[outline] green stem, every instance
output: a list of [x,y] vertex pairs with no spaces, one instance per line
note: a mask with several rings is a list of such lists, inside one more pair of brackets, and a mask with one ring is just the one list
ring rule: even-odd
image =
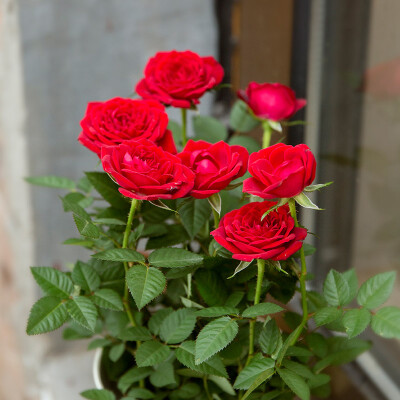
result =
[[182,121],[182,144],[183,148],[186,144],[187,142],[187,109],[183,108],[181,109]]
[[[265,267],[265,260],[261,259],[257,259],[257,264],[258,270],[257,279],[255,297],[254,301],[254,305],[259,304],[261,295],[262,284],[264,275]],[[249,329],[249,351],[248,358],[246,364],[247,365],[250,361],[253,356],[254,352],[254,335],[256,319],[250,320]]]
[[206,394],[208,399],[211,400],[212,400],[212,398],[209,391],[208,385],[207,376],[204,376],[203,379],[203,383]]
[[264,120],[262,124],[263,128],[263,133],[262,148],[266,148],[270,146],[271,137],[272,131],[272,129],[268,121],[266,120],[265,122]]
[[[303,245],[300,250],[301,268],[300,277],[299,275],[300,289],[301,294],[302,312],[303,314],[301,324],[300,323],[301,328],[298,332],[292,339],[290,345],[294,345],[302,332],[303,328],[306,326],[308,318],[307,291],[306,293],[306,277],[307,273],[305,257]],[[295,222],[295,226],[299,227],[296,210],[295,200],[292,197],[289,201],[289,205],[291,214]]]
[[217,229],[219,225],[220,217],[217,211],[212,207],[211,206],[212,210],[214,219],[214,228]]

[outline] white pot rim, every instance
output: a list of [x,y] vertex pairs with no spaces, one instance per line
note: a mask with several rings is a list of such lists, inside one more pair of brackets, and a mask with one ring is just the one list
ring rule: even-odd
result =
[[99,349],[96,349],[93,361],[92,373],[95,386],[98,389],[104,389],[104,386],[102,382],[101,375],[101,361],[103,350],[102,348],[97,348]]

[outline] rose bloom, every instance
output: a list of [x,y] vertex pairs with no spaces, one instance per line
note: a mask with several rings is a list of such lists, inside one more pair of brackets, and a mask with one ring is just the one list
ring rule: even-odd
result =
[[176,149],[172,134],[167,128],[168,122],[168,116],[163,105],[155,101],[149,100],[136,100],[121,98],[114,98],[104,102],[92,102],[88,104],[87,110],[85,116],[81,122],[82,131],[78,138],[79,142],[100,156],[102,146],[108,146],[117,145],[125,141],[140,138],[144,138],[148,139],[162,147],[167,151],[176,154]]
[[297,99],[294,91],[290,88],[284,85],[277,83],[261,83],[251,82],[248,86],[246,90],[242,90],[238,92],[238,96],[246,103],[257,117],[263,119],[267,119],[275,121],[279,121],[290,118],[295,113],[306,105],[306,99]]
[[295,223],[289,212],[289,208],[286,204],[271,212],[261,221],[262,215],[277,203],[266,201],[264,202],[253,202],[243,206],[239,209],[227,213],[221,220],[218,228],[210,233],[216,241],[225,248],[234,254],[232,258],[248,262],[254,259],[285,260],[301,248],[303,239],[307,236],[307,230],[304,228],[295,227]]
[[222,66],[212,57],[202,57],[190,51],[185,51],[179,52],[174,50],[169,52],[157,52],[154,57],[149,60],[144,71],[144,78],[136,85],[136,92],[142,97],[146,99],[155,99],[167,105],[182,108],[190,108],[194,104],[199,104],[199,98],[207,91],[218,85],[222,81],[224,74]]
[[189,193],[193,186],[194,180],[194,175],[192,171],[181,163],[180,158],[165,151],[147,139],[139,139],[135,141],[129,141],[116,146],[103,146],[101,150],[101,161],[104,169],[121,188],[119,190],[124,196],[136,199],[153,201],[159,199],[174,199],[184,197]]
[[248,152],[244,147],[235,145],[231,146],[223,141],[213,144],[203,141],[197,141],[189,140],[182,152],[178,154],[184,164],[194,172],[195,176],[194,186],[190,194],[192,196],[199,199],[206,198],[222,190],[228,186],[231,181],[244,175],[247,170],[248,156]]
[[252,176],[244,181],[243,186],[243,192],[249,193],[265,199],[284,198],[291,198],[301,193],[305,187],[311,184],[315,178],[316,166],[315,157],[309,148],[305,144],[301,144],[294,146],[279,143],[251,154],[249,160],[248,171]]

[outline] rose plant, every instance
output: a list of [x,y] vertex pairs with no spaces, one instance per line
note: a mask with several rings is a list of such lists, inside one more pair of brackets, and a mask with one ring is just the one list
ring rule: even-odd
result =
[[[32,335],[53,331],[65,324],[64,339],[91,339],[88,350],[101,349],[102,386],[82,392],[82,398],[95,400],[138,399],[248,399],[277,400],[321,398],[329,396],[331,380],[326,367],[347,363],[371,347],[371,343],[358,337],[369,325],[376,334],[388,338],[399,338],[400,309],[391,306],[381,307],[390,295],[395,279],[395,272],[380,273],[359,286],[354,269],[341,273],[332,269],[327,275],[321,292],[317,291],[306,265],[306,258],[316,250],[307,243],[307,229],[298,222],[296,206],[319,210],[306,194],[328,185],[314,183],[317,161],[307,145],[270,144],[272,128],[278,130],[306,101],[296,99],[293,90],[279,84],[251,84],[234,105],[230,117],[231,135],[222,123],[210,117],[198,115],[193,116],[194,138],[187,141],[186,128],[187,109],[194,109],[206,91],[215,88],[222,81],[223,69],[212,57],[201,57],[194,53],[172,51],[157,54],[150,60],[136,89],[143,101],[119,98],[89,104],[78,140],[101,159],[100,171],[88,172],[77,182],[61,177],[50,176],[27,178],[30,183],[68,190],[62,198],[63,209],[72,214],[80,235],[66,240],[64,244],[83,246],[91,256],[76,262],[71,270],[64,271],[51,267],[31,267],[32,275],[45,294],[33,306],[28,319],[27,334]],[[181,107],[182,125],[168,119],[163,106]],[[260,124],[264,127],[263,146],[244,134]]]

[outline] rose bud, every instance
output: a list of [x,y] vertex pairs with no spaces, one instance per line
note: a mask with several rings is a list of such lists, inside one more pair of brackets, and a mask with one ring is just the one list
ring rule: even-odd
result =
[[239,209],[227,213],[221,220],[218,228],[210,233],[218,243],[228,250],[233,253],[232,258],[248,262],[254,259],[276,260],[274,261],[285,260],[301,248],[302,242],[307,234],[307,230],[304,228],[295,227],[295,221],[291,216],[287,204],[269,212],[263,220],[262,215],[277,204],[273,202],[265,201],[267,202],[253,202],[245,205]]
[[248,172],[253,176],[244,181],[243,186],[243,192],[252,194],[265,199],[284,198],[290,198],[296,196],[302,192],[304,188],[311,184],[315,178],[316,168],[316,163],[314,155],[305,143],[294,146],[279,143],[251,154],[249,158]]
[[306,105],[306,99],[297,99],[294,91],[290,88],[284,85],[277,83],[261,83],[251,82],[248,86],[246,90],[242,90],[238,92],[239,98],[245,101],[257,118],[276,121],[280,121],[289,118]]
[[247,170],[248,156],[248,152],[244,147],[235,145],[231,146],[222,141],[212,144],[205,141],[197,141],[189,140],[182,152],[178,154],[184,165],[190,168],[195,173],[195,180],[193,188],[190,195],[196,198],[200,199],[209,197],[214,194],[219,192],[227,187],[231,181],[244,175]]
[[81,122],[82,131],[77,140],[86,147],[100,156],[102,146],[110,146],[117,145],[125,141],[134,140],[138,138],[144,138],[150,140],[160,146],[165,150],[170,152],[176,155],[176,149],[171,131],[167,130],[168,120],[168,116],[163,105],[155,101],[149,100],[136,100],[121,98],[114,98],[104,102],[92,102],[88,104],[87,110],[85,116]]
[[144,71],[144,78],[136,85],[136,91],[142,98],[149,99],[154,99],[166,105],[182,108],[189,108],[195,104],[199,104],[199,99],[206,91],[211,89],[218,85],[222,80],[224,75],[224,71],[221,65],[212,57],[202,57],[190,51],[183,51],[179,52],[174,50],[169,52],[157,52],[154,57],[149,60]]
[[187,196],[194,184],[194,175],[192,171],[181,163],[180,158],[165,151],[147,139],[139,139],[135,141],[129,141],[116,146],[109,147],[104,145],[101,150],[101,161],[104,169],[121,188],[119,190],[124,196],[140,200],[174,199]]

